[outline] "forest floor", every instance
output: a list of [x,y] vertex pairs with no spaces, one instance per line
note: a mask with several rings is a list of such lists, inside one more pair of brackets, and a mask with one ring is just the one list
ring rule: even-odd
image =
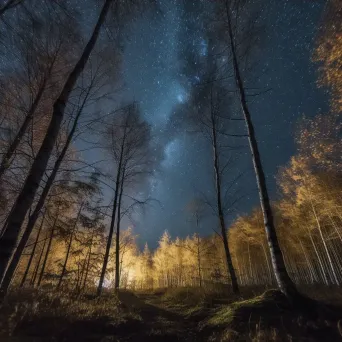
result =
[[[13,342],[30,341],[34,342],[47,341],[113,341],[120,342],[131,341],[136,342],[153,341],[256,341],[342,341],[338,326],[342,316],[342,295],[341,290],[318,291],[321,297],[325,297],[326,305],[317,310],[293,310],[278,291],[270,290],[256,297],[254,292],[248,291],[238,298],[225,293],[193,288],[176,288],[174,289],[144,292],[121,291],[117,297],[109,293],[98,299],[93,296],[77,297],[51,291],[23,290],[11,293],[0,306],[0,341]],[[331,301],[341,306],[331,307]]]

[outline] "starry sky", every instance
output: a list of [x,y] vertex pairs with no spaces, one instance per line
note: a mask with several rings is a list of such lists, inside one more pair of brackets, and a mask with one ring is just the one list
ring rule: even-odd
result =
[[[185,50],[191,45],[199,55],[206,55],[208,46],[204,38],[201,12],[194,10],[189,14],[189,8],[196,8],[196,1],[186,7],[181,0],[161,1],[162,16],[157,21],[148,16],[136,21],[129,31],[129,39],[124,48],[123,71],[126,90],[130,96],[140,103],[144,117],[151,125],[156,144],[161,151],[162,157],[155,173],[148,181],[142,191],[160,201],[161,206],[155,205],[148,207],[144,213],[134,219],[134,228],[139,237],[141,243],[148,242],[149,246],[155,247],[162,232],[167,229],[173,237],[191,235],[195,230],[186,208],[189,202],[200,193],[212,191],[212,176],[210,170],[210,150],[205,142],[198,136],[190,133],[174,118],[188,99],[190,90],[182,68],[183,58],[186,58]],[[316,67],[311,61],[311,55],[325,1],[300,1],[296,0],[270,1],[261,13],[265,31],[256,69],[255,87],[262,89],[271,88],[271,91],[251,100],[251,110],[272,200],[278,197],[275,176],[279,166],[284,165],[295,152],[293,137],[295,124],[302,114],[312,116],[327,109],[327,100],[324,92],[316,87]],[[249,154],[247,149],[236,167],[247,168],[247,172],[241,182],[241,186],[246,195],[237,206],[235,214],[247,212],[258,203],[258,199],[253,174],[248,163]],[[209,215],[201,222],[200,233],[204,235],[212,234],[212,227],[216,228],[216,220]]]
[[[147,242],[151,248],[155,248],[164,230],[168,230],[172,237],[184,237],[195,232],[194,224],[190,219],[188,203],[201,194],[212,194],[213,188],[211,149],[201,136],[190,132],[180,119],[190,98],[192,87],[201,82],[201,76],[186,69],[189,48],[199,59],[208,56],[208,45],[204,15],[210,10],[214,0],[157,0],[160,6],[159,14],[149,12],[137,18],[124,28],[122,47],[122,96],[125,101],[138,101],[144,119],[151,125],[156,159],[154,173],[132,191],[143,197],[152,197],[159,201],[145,208],[144,212],[137,212],[133,217],[133,223],[126,217],[123,223],[123,229],[133,224],[135,233],[139,235],[140,246]],[[303,114],[311,116],[327,110],[327,94],[316,86],[317,66],[312,63],[311,58],[322,14],[326,0],[254,0],[256,6],[263,5],[260,14],[260,21],[264,28],[261,44],[255,57],[256,63],[253,72],[253,88],[271,90],[250,100],[250,107],[271,197],[276,200],[279,195],[275,178],[279,166],[285,165],[295,152],[294,131],[296,123]],[[238,185],[240,192],[244,194],[231,216],[227,217],[228,224],[238,214],[247,213],[259,203],[248,148],[241,153],[232,173],[241,171],[245,172]],[[76,1],[78,11],[83,12],[85,37],[92,31],[100,6],[94,6],[94,1]],[[209,214],[200,222],[199,233],[206,235],[212,234],[217,224],[217,219]],[[102,158],[96,150],[82,154],[88,161],[93,162]],[[102,109],[107,111],[120,103],[106,103]],[[110,202],[111,194],[105,190],[105,195]],[[69,0],[73,5],[76,0]]]
[[[153,174],[131,190],[133,195],[143,198],[151,197],[157,200],[132,216],[123,220],[122,229],[133,226],[141,248],[147,242],[150,248],[155,248],[164,230],[168,230],[172,237],[184,237],[195,232],[196,228],[188,210],[189,204],[194,198],[213,194],[212,151],[203,137],[188,130],[188,126],[181,121],[193,87],[202,81],[200,75],[186,69],[189,48],[199,58],[205,58],[209,52],[203,13],[212,6],[209,0],[159,0],[160,14],[148,13],[131,22],[125,30],[122,57],[123,98],[127,101],[138,101],[143,117],[151,126],[156,160]],[[325,4],[325,0],[287,0],[279,1],[267,0],[260,14],[264,32],[255,60],[252,82],[254,88],[269,91],[250,100],[250,106],[271,198],[276,200],[279,196],[275,179],[279,166],[285,165],[295,152],[294,133],[296,123],[303,114],[311,116],[327,110],[327,97],[323,90],[316,87],[317,67],[310,61],[320,21]],[[244,173],[237,185],[237,190],[242,196],[227,219],[228,224],[239,214],[247,213],[259,203],[248,147],[239,154],[231,173],[233,178],[240,172]],[[201,221],[198,231],[203,236],[212,234],[217,227],[217,220],[208,210]],[[90,152],[86,157],[93,161],[98,159],[98,152]],[[109,202],[112,194],[105,190],[105,195]],[[244,129],[243,125],[236,129],[241,133]]]

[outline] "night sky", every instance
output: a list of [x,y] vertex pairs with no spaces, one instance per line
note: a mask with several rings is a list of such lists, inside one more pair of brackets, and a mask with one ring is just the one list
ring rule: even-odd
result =
[[[189,133],[184,125],[177,120],[182,109],[187,103],[193,82],[200,82],[200,78],[186,79],[183,68],[186,49],[190,46],[201,56],[206,56],[208,48],[203,29],[203,20],[197,3],[207,7],[206,0],[184,4],[183,0],[160,0],[162,14],[156,18],[155,14],[146,15],[134,22],[127,31],[123,54],[124,97],[139,102],[145,120],[151,124],[157,158],[154,175],[149,177],[142,186],[132,189],[142,197],[150,196],[158,200],[160,205],[156,203],[146,208],[144,213],[138,213],[133,216],[134,232],[139,235],[140,247],[146,242],[153,249],[164,230],[168,230],[172,237],[182,237],[195,232],[194,224],[190,221],[187,206],[190,201],[201,193],[211,194],[213,189],[213,179],[211,171],[211,150],[199,135]],[[293,137],[296,122],[304,114],[311,116],[327,109],[327,100],[323,91],[316,86],[316,67],[310,60],[325,1],[292,0],[276,1],[269,0],[262,13],[262,21],[265,31],[257,58],[258,59],[253,86],[259,89],[273,89],[268,92],[251,100],[250,107],[270,192],[271,198],[276,199],[278,195],[275,178],[279,166],[284,165],[295,152]],[[240,156],[234,169],[246,171],[238,185],[244,196],[231,216],[227,217],[228,224],[238,214],[247,213],[259,203],[248,148]],[[217,224],[216,219],[208,214],[201,222],[200,233],[204,235],[212,234]],[[131,224],[128,219],[124,219],[123,230]]]

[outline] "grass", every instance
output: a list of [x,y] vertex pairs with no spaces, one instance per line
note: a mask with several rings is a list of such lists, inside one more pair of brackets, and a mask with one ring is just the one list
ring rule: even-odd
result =
[[234,320],[244,320],[254,313],[258,315],[259,310],[262,315],[271,311],[273,315],[280,312],[281,307],[286,306],[286,299],[281,297],[283,296],[277,291],[267,291],[262,295],[258,296],[245,300],[234,302],[227,306],[224,306],[216,311],[214,313],[207,321],[205,324],[210,326],[211,325],[217,326],[222,325],[226,325],[234,323]]
[[[39,341],[49,336],[55,340],[72,341],[104,341],[109,340],[142,341],[145,336],[149,341],[173,341],[179,339],[186,341],[223,341],[249,341],[253,342],[270,341],[340,341],[342,333],[342,309],[330,305],[313,307],[313,312],[305,308],[291,306],[284,295],[276,290],[268,290],[262,294],[260,289],[243,288],[241,297],[233,295],[229,289],[201,288],[171,288],[137,292],[120,291],[118,296],[112,293],[105,293],[100,299],[93,296],[75,296],[71,294],[46,290],[34,290],[30,289],[16,290],[10,293],[0,307],[0,341],[9,336],[28,340]],[[330,304],[335,297],[338,302],[342,297],[340,289],[312,289],[305,292],[316,298],[324,299]]]
[[176,288],[165,290],[159,300],[168,308],[182,314],[187,320],[196,320],[201,336],[206,336],[208,341],[250,341],[254,342],[263,341],[341,341],[341,336],[338,330],[338,322],[342,315],[342,309],[337,307],[332,308],[329,304],[334,303],[341,304],[342,293],[340,289],[312,288],[305,291],[312,297],[325,302],[329,305],[317,307],[315,312],[310,312],[307,307],[299,308],[294,308],[282,293],[276,290],[268,290],[263,293],[258,288],[244,288],[240,297],[234,296],[228,291],[217,290],[202,288]]
[[341,337],[338,332],[337,325],[338,318],[339,313],[335,311],[335,315],[325,316],[320,313],[318,307],[316,312],[308,313],[307,308],[293,308],[282,293],[276,290],[268,290],[264,294],[249,299],[234,302],[227,306],[223,306],[212,311],[208,318],[201,322],[201,327],[202,331],[213,331],[216,336],[213,341],[236,341],[237,336],[243,340],[248,341],[335,341],[339,341]]
[[135,313],[122,308],[121,304],[116,295],[112,294],[107,294],[99,298],[92,296],[76,296],[67,293],[42,290],[23,289],[10,292],[5,298],[3,302],[0,306],[0,338],[6,336],[29,336],[33,337],[52,336],[59,338],[67,338],[67,336],[88,333],[92,334],[103,331],[110,333],[122,325],[129,321],[141,319],[136,313]]

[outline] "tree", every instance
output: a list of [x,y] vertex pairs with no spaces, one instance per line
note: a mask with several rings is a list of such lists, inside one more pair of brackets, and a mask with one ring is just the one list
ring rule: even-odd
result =
[[45,209],[41,222],[41,223],[39,226],[35,241],[33,246],[29,260],[24,274],[22,278],[22,280],[20,284],[20,287],[24,287],[22,286],[24,285],[33,260],[38,243],[41,231],[43,227],[45,219],[46,211]]
[[340,174],[342,171],[342,164],[340,156],[340,152],[342,148],[342,143],[340,138],[342,133],[342,122],[340,117],[332,113],[323,114],[319,113],[312,118],[304,117],[299,122],[296,134],[296,141],[299,155],[311,170],[316,173],[320,173]]
[[116,248],[115,287],[118,288],[120,283],[120,223],[122,214],[121,209],[124,189],[133,182],[148,172],[149,162],[148,149],[150,140],[150,127],[141,119],[138,108],[136,104],[132,104],[123,108],[121,112],[114,117],[114,121],[110,124],[106,135],[107,147],[115,164],[116,169],[115,186],[112,212],[109,233],[101,275],[97,294],[101,294],[102,287],[105,276],[114,230],[115,221],[117,221],[116,242]]
[[6,170],[10,167],[16,152],[34,118],[40,111],[44,111],[44,116],[49,116],[50,112],[47,107],[51,105],[51,99],[55,97],[55,91],[64,80],[69,68],[67,67],[73,58],[69,48],[70,44],[74,44],[78,35],[74,26],[70,26],[70,19],[64,15],[54,20],[55,13],[44,11],[44,17],[37,18],[39,25],[31,19],[25,18],[16,23],[16,33],[10,32],[7,40],[8,48],[6,46],[7,58],[17,59],[18,66],[14,68],[9,68],[3,86],[4,97],[2,103],[4,107],[4,117],[10,113],[7,123],[11,124],[11,118],[17,116],[21,123],[16,131],[16,127],[7,127],[15,132],[8,142],[0,164],[0,179],[2,179]]
[[[239,99],[241,109],[245,122],[248,135],[248,139],[258,188],[261,208],[264,220],[264,225],[271,254],[272,265],[279,289],[290,299],[295,299],[299,294],[295,285],[287,273],[283,256],[279,243],[275,227],[273,214],[268,193],[266,181],[258,145],[249,107],[247,101],[246,91],[241,71],[242,66],[244,65],[241,59],[241,52],[237,48],[239,43],[238,39],[241,38],[239,24],[245,24],[246,17],[244,17],[245,11],[248,1],[236,0],[237,1],[225,0],[219,3],[219,11],[224,24],[222,28],[228,37],[228,45],[234,73],[234,78]],[[247,25],[249,29],[252,25]]]
[[313,56],[313,61],[320,63],[320,77],[318,83],[319,85],[328,87],[331,91],[331,110],[337,114],[342,112],[342,40],[342,7],[339,0],[330,0],[326,6],[326,9],[323,17],[319,34],[317,41],[317,46]]
[[[199,85],[194,91],[193,98],[195,109],[193,109],[193,120],[197,128],[210,145],[212,152],[212,164],[215,194],[212,199],[205,199],[205,202],[211,207],[214,215],[218,218],[220,233],[225,253],[225,260],[227,269],[234,293],[238,293],[239,289],[236,274],[232,260],[228,242],[227,234],[226,215],[235,202],[228,199],[232,197],[232,185],[227,184],[226,176],[226,172],[232,164],[235,158],[231,153],[230,149],[225,147],[229,144],[229,139],[232,135],[229,132],[229,112],[224,113],[223,106],[227,104],[226,94],[226,90],[219,84],[214,83],[217,68],[211,56],[209,56],[206,67],[208,72],[206,76],[203,76],[203,85]],[[233,179],[232,184],[235,184]]]
[[14,251],[16,242],[18,238],[21,226],[31,205],[45,171],[52,151],[62,124],[63,119],[66,106],[75,85],[78,79],[85,67],[98,39],[101,29],[110,10],[112,4],[114,4],[113,9],[113,14],[119,19],[122,13],[130,14],[137,13],[137,9],[141,9],[147,2],[142,5],[135,1],[123,1],[105,0],[99,16],[93,31],[79,59],[65,82],[61,92],[57,99],[54,103],[52,116],[45,137],[33,163],[29,171],[23,187],[15,203],[7,220],[7,226],[5,231],[0,240],[0,280],[4,276],[8,263]]
[[0,240],[0,280],[4,277],[8,263],[15,249],[15,245],[19,235],[20,229],[28,210],[32,203],[40,182],[43,176],[51,153],[58,135],[63,118],[66,105],[70,95],[77,80],[84,68],[95,45],[99,35],[101,28],[105,21],[107,15],[109,11],[112,0],[106,0],[104,4],[95,27],[89,40],[79,60],[70,74],[59,96],[55,102],[53,107],[54,109],[50,123],[40,149],[29,172],[22,190],[17,199],[7,220],[7,227]]
[[55,162],[52,171],[46,181],[43,189],[39,197],[34,210],[29,217],[27,225],[13,256],[5,275],[1,287],[2,291],[6,292],[12,278],[21,256],[45,202],[57,176],[63,161],[70,147],[72,141],[77,130],[81,116],[84,114],[85,108],[89,103],[94,104],[99,94],[99,90],[101,90],[106,82],[103,68],[98,66],[94,68],[90,67],[88,71],[90,75],[88,82],[84,79],[82,79],[83,88],[80,84],[80,92],[78,95],[78,104],[75,110],[75,116],[71,115],[70,121],[73,122],[62,149]]

